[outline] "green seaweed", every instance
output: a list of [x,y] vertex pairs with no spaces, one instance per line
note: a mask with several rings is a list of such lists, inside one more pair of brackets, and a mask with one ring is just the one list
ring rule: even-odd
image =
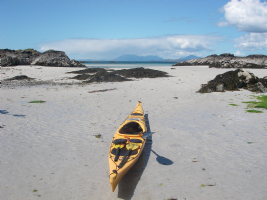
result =
[[228,104],[234,106],[238,106],[240,105],[234,104]]
[[31,101],[27,103],[45,103],[47,101],[37,100],[35,101]]
[[253,144],[255,142],[247,142],[247,144]]
[[263,113],[263,111],[255,110],[246,110],[246,112],[253,113]]
[[247,109],[251,109],[252,110],[247,110],[247,112],[254,113],[262,113],[262,111],[256,110],[254,109],[256,108],[267,109],[267,95],[263,95],[259,96],[252,96],[252,97],[257,99],[259,101],[251,101],[241,102],[243,103],[247,103],[248,105],[247,104]]
[[38,192],[38,190],[36,189],[34,189],[33,192]]
[[101,138],[103,136],[100,134],[96,134],[95,137],[97,138]]
[[207,185],[201,184],[201,187],[205,187]]

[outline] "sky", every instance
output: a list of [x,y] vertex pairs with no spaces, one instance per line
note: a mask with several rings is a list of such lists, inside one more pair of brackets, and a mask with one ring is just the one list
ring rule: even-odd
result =
[[252,54],[267,54],[267,0],[149,0],[0,0],[0,49],[15,49],[13,50],[32,48],[42,52],[52,49],[63,51],[72,59],[91,59],[95,60],[104,59],[112,59],[125,54],[133,54],[141,56],[155,55],[165,59],[176,59],[192,55],[203,57],[214,54],[230,53],[239,56],[246,56]]

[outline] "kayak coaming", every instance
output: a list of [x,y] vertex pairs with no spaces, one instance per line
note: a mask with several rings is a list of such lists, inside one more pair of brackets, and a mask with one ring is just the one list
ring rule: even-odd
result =
[[[113,192],[121,179],[131,168],[136,162],[140,156],[143,150],[145,145],[146,139],[143,139],[143,134],[147,132],[147,129],[144,115],[144,111],[143,111],[141,102],[139,101],[136,107],[120,126],[114,135],[114,136],[110,145],[109,156],[109,160],[110,176],[109,174],[112,190]],[[123,156],[119,157],[118,161],[114,161],[115,156],[111,152],[113,148],[112,142],[117,139],[126,139],[124,138],[134,139],[138,139],[142,140],[142,143],[139,143],[141,148],[137,149],[137,153],[133,155],[130,155],[129,158],[121,168],[117,168],[123,158]],[[138,134],[128,134],[130,133],[125,134],[121,131],[123,127],[127,124],[131,123],[132,122],[137,123],[139,124],[142,131]]]

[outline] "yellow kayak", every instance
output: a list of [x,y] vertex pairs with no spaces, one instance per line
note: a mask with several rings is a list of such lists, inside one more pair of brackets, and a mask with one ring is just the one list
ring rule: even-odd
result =
[[137,105],[130,115],[126,119],[120,126],[113,137],[110,147],[109,154],[109,158],[108,156],[109,161],[110,175],[109,174],[112,190],[113,192],[121,179],[129,170],[136,162],[140,156],[143,150],[145,145],[146,139],[143,138],[143,134],[147,132],[147,128],[146,126],[144,114],[140,100]]

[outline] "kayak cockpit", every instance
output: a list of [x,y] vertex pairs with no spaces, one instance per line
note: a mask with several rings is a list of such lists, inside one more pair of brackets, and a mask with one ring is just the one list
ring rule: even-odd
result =
[[135,135],[139,135],[142,131],[143,133],[143,131],[139,123],[135,122],[130,122],[126,124],[119,130],[120,135],[121,134],[126,134]]

